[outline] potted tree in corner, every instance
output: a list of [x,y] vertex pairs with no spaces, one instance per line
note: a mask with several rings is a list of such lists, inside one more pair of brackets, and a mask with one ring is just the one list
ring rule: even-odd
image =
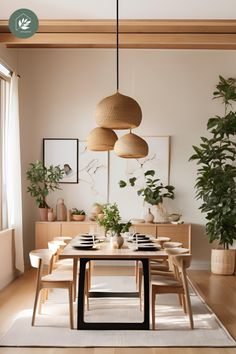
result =
[[211,269],[214,274],[220,274],[229,275],[234,273],[235,265],[235,250],[228,248],[236,239],[236,183],[235,185],[236,171],[235,161],[236,155],[236,112],[232,110],[232,105],[236,100],[236,79],[225,79],[220,76],[220,81],[216,87],[217,89],[213,94],[215,98],[219,98],[223,101],[224,107],[224,114],[221,116],[216,116],[208,120],[207,129],[209,133],[209,137],[201,137],[201,142],[199,146],[193,146],[195,153],[190,158],[190,160],[196,160],[198,165],[196,185],[196,198],[203,200],[199,209],[207,215],[206,232],[209,238],[210,243],[217,242],[217,248],[212,250],[211,263]]
[[27,179],[30,183],[27,190],[33,198],[35,198],[36,203],[39,208],[40,216],[41,221],[47,221],[48,207],[49,209],[46,199],[50,192],[61,189],[59,184],[64,174],[64,170],[57,166],[50,166],[49,168],[45,167],[41,161],[36,161],[35,163],[31,163],[29,168],[26,173]]

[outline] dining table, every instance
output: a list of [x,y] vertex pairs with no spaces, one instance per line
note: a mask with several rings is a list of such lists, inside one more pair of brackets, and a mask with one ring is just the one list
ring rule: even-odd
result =
[[[159,259],[166,260],[168,257],[167,253],[162,249],[154,250],[139,250],[132,244],[127,242],[119,249],[112,248],[110,242],[100,242],[90,249],[79,249],[75,248],[80,236],[78,235],[64,248],[60,255],[61,259],[72,258],[74,261],[74,273],[76,273],[76,266],[79,261],[78,301],[77,308],[77,330],[146,330],[150,329],[150,278],[149,273],[150,261],[153,259],[157,260]],[[98,261],[98,260],[121,261],[133,260],[141,262],[143,269],[144,299],[144,311],[143,322],[85,322],[84,315],[85,280],[86,278],[86,266],[89,261]],[[90,289],[89,293],[89,297],[126,297],[130,298],[139,296],[138,291],[134,292],[113,292],[109,291],[103,292]]]

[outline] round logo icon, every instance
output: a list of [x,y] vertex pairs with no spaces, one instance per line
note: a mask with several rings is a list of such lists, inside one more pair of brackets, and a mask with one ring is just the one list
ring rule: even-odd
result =
[[38,29],[38,19],[35,13],[32,11],[28,9],[23,8],[17,10],[13,12],[9,19],[9,28],[12,34],[17,37],[20,38],[28,38],[34,35],[35,33]]

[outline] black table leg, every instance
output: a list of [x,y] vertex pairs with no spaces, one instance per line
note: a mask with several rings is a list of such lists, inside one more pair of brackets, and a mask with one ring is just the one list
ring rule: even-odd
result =
[[[99,322],[84,322],[84,305],[85,293],[84,295],[85,285],[86,263],[92,259],[88,258],[80,258],[80,268],[78,288],[78,294],[77,325],[77,329],[82,330],[148,330],[150,325],[150,302],[149,279],[149,259],[139,259],[142,263],[143,267],[144,283],[144,322],[127,322],[117,323],[109,322],[111,323]],[[133,293],[130,293],[130,296],[126,293],[107,293],[106,295],[100,292],[100,297],[108,296],[113,297],[121,297],[137,297],[137,294]],[[90,297],[99,297],[99,293],[93,294],[96,295]],[[121,260],[127,260],[126,258]],[[106,260],[105,258],[102,260]]]

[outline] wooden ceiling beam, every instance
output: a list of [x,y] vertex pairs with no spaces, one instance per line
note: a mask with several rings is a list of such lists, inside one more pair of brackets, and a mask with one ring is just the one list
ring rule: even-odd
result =
[[[236,20],[120,20],[120,47],[127,48],[139,48],[143,49],[147,48],[180,49],[236,49]],[[0,20],[0,42],[11,48],[50,48],[111,48],[115,47],[115,20],[39,20],[39,31],[29,39],[19,39],[12,35],[9,30],[7,21]]]

